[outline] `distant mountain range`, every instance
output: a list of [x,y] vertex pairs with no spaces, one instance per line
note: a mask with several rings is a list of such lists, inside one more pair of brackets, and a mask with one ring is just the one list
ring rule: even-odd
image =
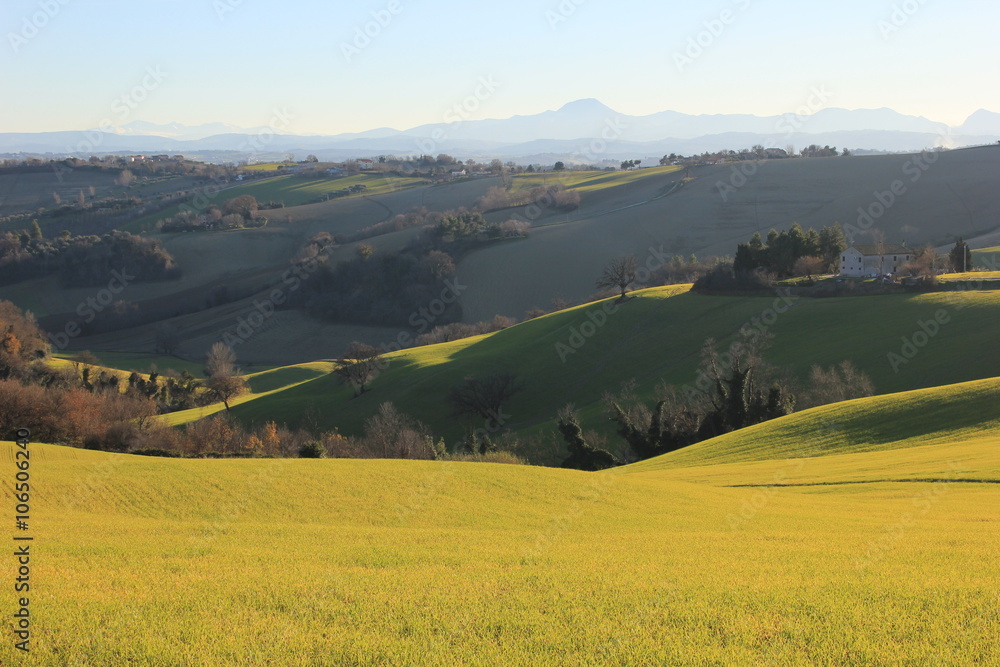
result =
[[403,131],[383,127],[363,132],[308,136],[276,132],[268,128],[243,128],[223,123],[188,126],[179,123],[157,124],[137,120],[105,133],[96,130],[32,133],[0,133],[0,153],[86,156],[105,153],[167,153],[220,161],[247,159],[268,160],[291,153],[300,159],[309,153],[331,160],[387,154],[403,155],[448,153],[460,158],[497,158],[546,163],[557,159],[586,163],[657,157],[671,153],[687,155],[729,149],[748,148],[755,144],[778,148],[829,145],[861,152],[893,152],[916,151],[937,146],[956,147],[1000,141],[1000,114],[985,110],[976,111],[961,126],[953,127],[918,116],[908,116],[886,108],[849,110],[829,107],[810,115],[786,114],[764,117],[742,114],[690,115],[669,110],[640,117],[620,114],[593,98],[571,102],[557,110],[509,118],[463,121],[456,115],[452,122],[424,125]]

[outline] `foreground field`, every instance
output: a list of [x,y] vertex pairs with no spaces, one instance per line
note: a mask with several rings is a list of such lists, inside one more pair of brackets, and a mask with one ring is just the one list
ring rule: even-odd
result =
[[[344,665],[787,664],[850,665],[907,664],[992,664],[1000,625],[1000,580],[994,560],[1000,545],[996,430],[972,434],[959,431],[945,441],[908,448],[819,456],[806,437],[798,443],[811,458],[748,461],[735,457],[720,465],[645,465],[598,474],[517,466],[430,462],[322,460],[160,460],[32,444],[34,552],[31,575],[32,664],[173,665],[220,664]],[[0,647],[0,662],[17,661],[10,637]],[[13,445],[4,443],[0,458],[13,471]],[[776,481],[817,485],[759,486]]]

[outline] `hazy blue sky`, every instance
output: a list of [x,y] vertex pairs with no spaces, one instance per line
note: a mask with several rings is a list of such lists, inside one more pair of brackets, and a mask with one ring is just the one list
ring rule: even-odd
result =
[[[400,129],[443,120],[449,109],[480,90],[473,118],[502,117],[554,109],[574,99],[594,97],[624,114],[643,114],[668,109],[691,113],[745,113],[769,115],[801,108],[816,85],[832,93],[825,106],[852,108],[884,107],[957,125],[980,107],[1000,112],[998,25],[1000,2],[990,0],[842,0],[827,3],[784,0],[728,0],[697,2],[655,0],[506,0],[502,2],[443,0],[346,1],[270,0],[3,0],[0,14],[4,44],[0,45],[0,132],[79,129],[140,120],[194,124],[217,121],[252,127],[273,121],[275,109],[287,111],[293,119],[277,123],[296,133],[336,133],[388,126]],[[367,26],[373,37],[355,47],[356,31]],[[479,82],[484,78],[497,84],[492,93]],[[384,27],[374,23],[372,12],[382,12]]]

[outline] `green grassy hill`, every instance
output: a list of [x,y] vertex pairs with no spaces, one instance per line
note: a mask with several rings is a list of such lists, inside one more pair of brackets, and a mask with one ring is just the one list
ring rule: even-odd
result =
[[[771,320],[775,297],[717,297],[692,294],[683,286],[647,289],[609,315],[603,327],[591,323],[603,313],[601,302],[556,313],[493,334],[389,355],[389,366],[364,395],[357,398],[330,375],[234,408],[233,415],[246,422],[272,419],[298,425],[309,410],[320,415],[325,425],[355,434],[383,401],[390,401],[403,411],[427,422],[435,432],[456,439],[465,428],[478,428],[484,425],[450,416],[447,392],[465,378],[503,370],[515,373],[527,387],[505,407],[510,427],[525,434],[550,434],[556,410],[571,402],[580,410],[585,426],[610,434],[601,399],[604,392],[617,392],[621,382],[635,378],[639,397],[649,398],[660,381],[679,386],[696,384],[702,344],[711,336],[727,347],[744,325]],[[766,360],[804,381],[813,363],[827,367],[847,359],[871,377],[879,394],[1000,376],[1000,359],[980,352],[992,345],[996,325],[1000,323],[1000,291],[797,300],[767,328],[774,338]],[[902,339],[924,343],[920,328],[943,310],[950,320],[908,360]]]
[[[990,479],[1000,480],[1000,377],[984,380],[861,399],[819,407],[708,440],[674,452],[628,466],[627,471],[648,472],[699,466],[740,463],[777,459],[797,459],[893,450],[889,460],[897,458],[901,449],[972,443],[983,448],[983,462],[991,461]],[[898,475],[901,471],[886,469],[886,475]]]
[[[721,440],[695,447],[685,462],[662,458],[603,473],[455,462],[324,460],[185,460],[148,458],[32,444],[31,574],[32,664],[329,664],[373,665],[590,664],[989,664],[1000,623],[1000,581],[996,568],[998,505],[995,401],[990,432],[972,429],[972,413],[998,391],[1000,379],[951,388],[846,404],[835,410],[785,418],[757,428],[747,447]],[[817,424],[836,419],[845,453],[833,453]],[[0,460],[13,470],[15,445],[0,442]],[[15,664],[11,639],[0,645],[0,662]],[[789,460],[818,444],[825,455]],[[906,439],[895,444],[882,440],[897,427]],[[4,493],[12,504],[10,481],[3,481]]]

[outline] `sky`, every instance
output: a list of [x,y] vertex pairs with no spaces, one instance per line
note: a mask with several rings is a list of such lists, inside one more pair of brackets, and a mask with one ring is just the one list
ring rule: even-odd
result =
[[813,90],[826,90],[821,106],[855,109],[885,107],[957,126],[979,108],[1000,112],[1000,91],[995,84],[1000,64],[1000,43],[996,38],[1000,2],[993,0],[851,0],[812,2],[781,0],[724,0],[701,2],[662,0],[506,0],[499,2],[448,0],[3,0],[0,13],[0,133],[76,130],[140,121],[193,125],[221,121],[243,127],[269,126],[299,134],[333,134],[387,127],[406,129],[426,123],[446,122],[458,104],[465,119],[502,118],[556,109],[575,99],[596,98],[622,114],[641,115],[667,110],[696,114],[743,113],[764,116],[819,108]]

